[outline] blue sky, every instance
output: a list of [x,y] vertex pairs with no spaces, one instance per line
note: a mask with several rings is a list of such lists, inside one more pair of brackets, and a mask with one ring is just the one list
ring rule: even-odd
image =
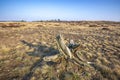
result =
[[0,20],[25,20],[29,21],[38,20],[49,20],[53,19],[70,20],[103,20],[116,21],[120,21],[120,0],[0,0]]

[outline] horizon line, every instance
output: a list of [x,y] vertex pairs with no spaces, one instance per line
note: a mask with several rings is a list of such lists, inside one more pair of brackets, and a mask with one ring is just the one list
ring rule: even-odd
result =
[[51,21],[55,22],[66,21],[70,22],[68,21],[77,21],[75,22],[80,21],[104,21],[108,22],[106,21],[111,22],[120,22],[120,21],[114,20],[69,20],[57,19],[48,19],[44,20],[46,19],[36,20],[26,20],[22,19],[20,20],[0,20],[0,22],[40,22],[45,21],[49,21],[53,22]]

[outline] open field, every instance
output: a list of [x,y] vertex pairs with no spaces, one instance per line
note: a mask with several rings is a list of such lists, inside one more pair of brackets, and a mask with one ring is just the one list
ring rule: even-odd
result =
[[[0,22],[0,80],[120,80],[120,22],[116,22],[94,21],[82,21],[80,22]],[[69,61],[66,61],[63,57],[50,61],[44,61],[42,55],[46,55],[51,53],[53,54],[57,54],[61,53],[59,52],[57,47],[55,38],[57,34],[61,34],[64,38],[67,45],[70,39],[72,39],[77,43],[84,47],[77,52],[77,53],[81,59],[85,62],[90,62],[95,63],[88,66],[80,65],[76,65]]]

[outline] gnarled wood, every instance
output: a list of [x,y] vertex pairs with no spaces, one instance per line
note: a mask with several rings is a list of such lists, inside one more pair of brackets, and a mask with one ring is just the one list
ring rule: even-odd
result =
[[72,58],[72,52],[70,50],[65,44],[63,37],[60,35],[59,34],[56,38],[58,47],[59,47],[59,50],[62,51],[62,52],[65,56],[66,57]]
[[57,43],[59,51],[61,51],[62,54],[71,61],[78,65],[81,65],[79,64],[88,66],[90,65],[86,64],[88,63],[80,59],[78,55],[77,56],[76,51],[79,49],[76,49],[82,46],[73,44],[73,40],[71,45],[71,43],[70,42],[70,46],[66,46],[63,38],[61,35],[58,35],[56,38]]

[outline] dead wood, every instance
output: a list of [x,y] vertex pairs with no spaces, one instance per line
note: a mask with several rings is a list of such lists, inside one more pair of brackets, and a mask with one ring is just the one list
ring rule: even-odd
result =
[[63,38],[61,35],[59,35],[56,37],[57,47],[58,45],[58,50],[59,50],[61,54],[65,56],[66,59],[67,57],[67,60],[71,61],[76,64],[79,65],[83,65],[90,66],[87,64],[88,63],[80,59],[78,55],[77,56],[76,52],[78,49],[78,47],[82,47],[80,45],[76,44],[72,44],[70,43],[71,46],[66,46]]

